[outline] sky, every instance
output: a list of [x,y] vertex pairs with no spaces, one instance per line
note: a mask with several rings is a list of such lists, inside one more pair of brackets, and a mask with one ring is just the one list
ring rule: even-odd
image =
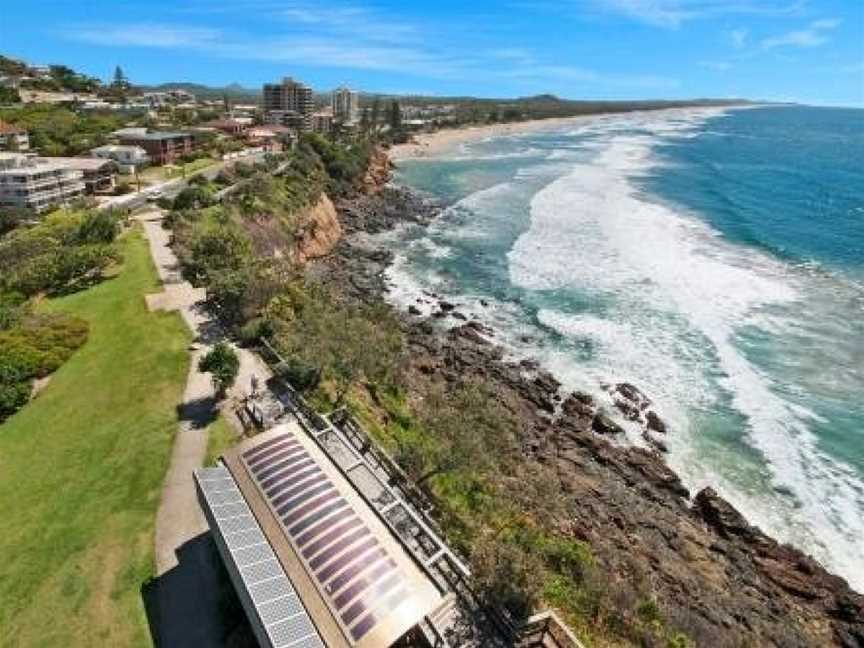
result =
[[325,3],[287,0],[0,0],[0,52],[40,64],[61,63],[106,80],[118,64],[134,84],[186,81],[222,86],[235,82],[250,88],[290,75],[324,91],[344,83],[364,91],[405,94],[511,97],[550,93],[576,99],[733,97],[864,107],[864,0],[439,0],[432,2],[329,0]]

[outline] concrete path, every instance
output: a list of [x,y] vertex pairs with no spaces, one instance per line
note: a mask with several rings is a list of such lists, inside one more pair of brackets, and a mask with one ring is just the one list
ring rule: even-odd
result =
[[[179,407],[180,419],[169,468],[163,486],[155,527],[156,574],[160,576],[178,565],[177,553],[183,545],[207,530],[206,522],[198,504],[193,479],[193,471],[202,466],[206,457],[208,438],[207,427],[217,414],[217,405],[209,374],[198,371],[198,361],[221,336],[220,330],[206,315],[201,303],[206,298],[206,290],[196,288],[182,279],[177,258],[170,246],[170,232],[162,227],[163,211],[156,209],[138,215],[148,240],[152,257],[165,290],[160,293],[145,296],[150,310],[178,310],[195,337],[195,342],[190,349],[190,366],[182,402]],[[235,386],[228,392],[228,397],[240,400],[251,390],[251,377],[256,375],[262,388],[271,374],[265,363],[255,354],[245,349],[234,347],[241,363]]]
[[202,465],[205,458],[208,438],[206,427],[214,416],[216,403],[209,375],[198,371],[198,361],[207,350],[207,345],[201,344],[200,338],[207,328],[208,320],[200,306],[205,294],[203,290],[193,288],[188,282],[183,281],[179,271],[177,259],[170,247],[170,232],[162,227],[163,214],[159,209],[140,214],[137,218],[142,224],[149,243],[152,257],[166,291],[146,297],[149,309],[178,310],[195,337],[197,342],[190,348],[191,360],[182,402],[179,407],[180,419],[168,471],[163,486],[155,526],[156,574],[160,576],[178,565],[177,553],[182,545],[207,530],[207,524],[197,502],[192,474],[194,470]]

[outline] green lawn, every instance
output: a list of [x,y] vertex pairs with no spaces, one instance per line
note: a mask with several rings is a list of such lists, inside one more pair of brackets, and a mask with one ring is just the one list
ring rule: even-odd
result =
[[219,457],[230,448],[238,442],[239,436],[226,419],[224,414],[220,413],[218,417],[208,427],[208,436],[207,455],[205,459],[205,465],[214,465]]
[[86,291],[47,302],[44,308],[72,313],[90,322],[89,340],[56,374],[38,397],[0,427],[0,646],[134,646],[151,644],[140,592],[141,585],[153,572],[153,532],[155,513],[176,427],[176,404],[180,401],[188,367],[187,346],[192,338],[178,314],[147,312],[143,295],[160,289],[144,238],[137,230],[120,241],[125,261],[120,275]]

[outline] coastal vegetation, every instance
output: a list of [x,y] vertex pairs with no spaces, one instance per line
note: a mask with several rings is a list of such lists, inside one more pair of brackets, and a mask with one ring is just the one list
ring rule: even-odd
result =
[[77,112],[66,106],[58,104],[44,104],[34,103],[0,109],[0,119],[29,131],[31,148],[38,150],[41,154],[49,156],[77,156],[106,143],[111,132],[122,127],[129,116],[122,117],[118,114],[110,111],[97,111]]
[[239,371],[239,358],[234,350],[226,342],[219,342],[205,355],[201,358],[198,365],[199,371],[210,374],[213,385],[219,398],[224,398],[227,391],[234,383]]
[[116,241],[122,264],[113,278],[84,290],[44,300],[33,306],[35,318],[66,318],[89,325],[88,339],[55,374],[34,400],[0,426],[0,554],[19,558],[26,547],[26,559],[4,560],[0,568],[0,645],[146,645],[151,640],[139,588],[153,574],[153,528],[156,509],[176,426],[176,405],[181,397],[187,374],[189,334],[178,314],[148,312],[143,296],[158,289],[159,284],[145,239],[135,230]]
[[35,380],[44,379],[59,368],[87,339],[88,325],[86,321],[65,313],[46,313],[40,308],[43,296],[73,293],[101,281],[109,269],[119,261],[120,255],[114,243],[118,228],[117,218],[110,212],[84,211],[57,211],[38,224],[28,227],[16,227],[0,239],[0,267],[5,268],[0,278],[0,422],[26,404],[30,398]]

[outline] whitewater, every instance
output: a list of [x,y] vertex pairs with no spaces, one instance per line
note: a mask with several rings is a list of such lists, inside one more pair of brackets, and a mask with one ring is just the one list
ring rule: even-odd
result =
[[[431,290],[458,304],[461,311],[494,327],[496,339],[516,357],[535,357],[570,388],[587,390],[611,404],[603,385],[627,380],[647,393],[670,425],[668,462],[693,491],[710,484],[765,532],[803,549],[864,592],[864,413],[859,399],[864,392],[864,285],[857,255],[845,248],[833,255],[816,250],[817,243],[778,240],[783,224],[766,217],[754,218],[746,200],[777,201],[766,206],[766,215],[785,210],[780,186],[755,186],[754,172],[737,167],[750,155],[748,165],[764,164],[762,149],[740,143],[762,135],[758,120],[767,118],[764,110],[695,109],[601,117],[573,126],[464,144],[437,157],[403,162],[398,179],[450,205],[432,227],[408,229],[389,237],[396,259],[388,274],[391,301],[405,308]],[[864,214],[864,196],[844,195],[843,210]],[[805,227],[793,219],[796,210],[812,209],[811,202],[799,200],[789,208],[788,228]],[[623,421],[630,443],[643,444],[638,431]],[[704,173],[705,184],[689,180],[695,168]],[[725,186],[712,181],[712,174],[727,178]]]

